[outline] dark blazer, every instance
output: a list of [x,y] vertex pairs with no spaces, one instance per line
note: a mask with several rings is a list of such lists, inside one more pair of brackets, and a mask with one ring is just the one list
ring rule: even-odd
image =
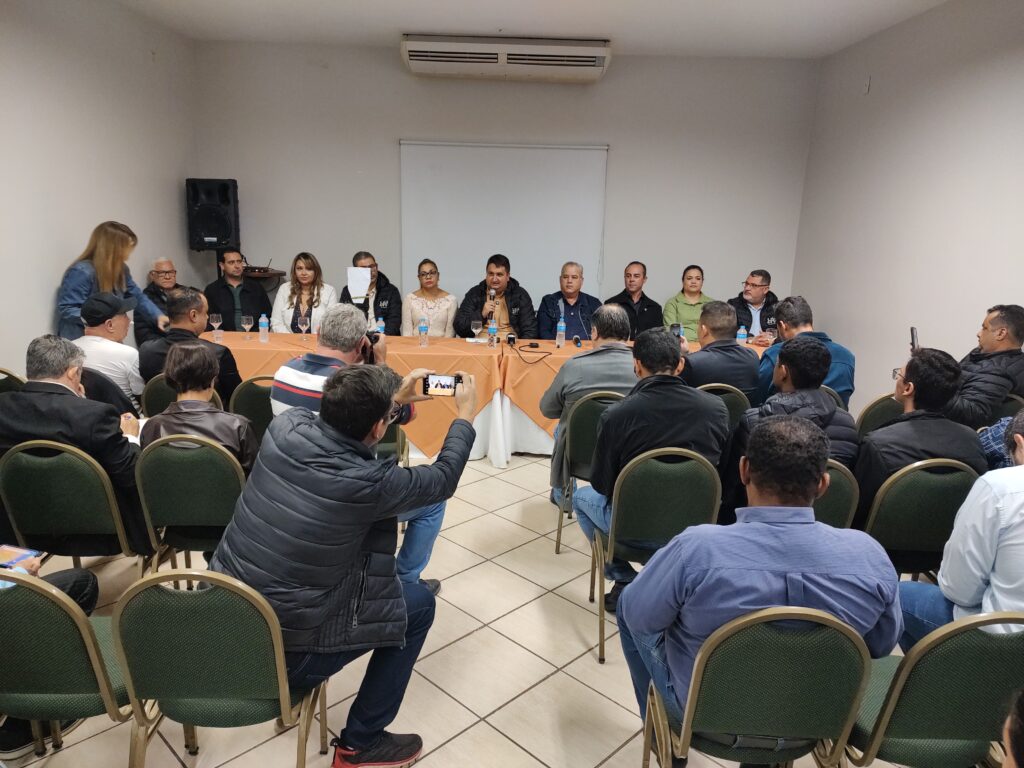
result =
[[594,489],[610,499],[619,473],[630,460],[648,450],[673,447],[693,450],[706,458],[714,465],[718,464],[729,434],[728,410],[721,398],[689,387],[676,376],[654,375],[638,381],[626,398],[604,410],[599,423],[591,480]]
[[157,439],[172,435],[189,434],[207,438],[223,446],[237,458],[246,476],[251,471],[259,448],[259,443],[249,418],[220,410],[210,402],[188,400],[173,402],[161,413],[146,420],[140,435],[140,441],[143,448]]
[[652,328],[663,327],[663,314],[661,305],[649,298],[645,293],[641,293],[640,306],[636,309],[627,291],[624,290],[618,294],[605,300],[604,304],[619,304],[625,309],[629,319],[631,331],[630,339],[634,340],[639,332]]
[[119,414],[130,413],[138,418],[139,414],[136,408],[120,388],[107,376],[93,369],[82,368],[81,380],[85,393],[86,398],[108,404],[114,407]]
[[[22,442],[38,439],[52,440],[79,448],[96,460],[108,474],[116,492],[129,540],[138,553],[151,552],[135,484],[135,466],[140,450],[121,433],[120,413],[111,405],[79,397],[62,385],[29,380],[20,391],[0,394],[0,454]],[[13,543],[13,536],[5,511],[2,516],[0,538]],[[90,542],[82,552],[97,553],[96,542]],[[31,545],[46,549],[46,542],[38,541]],[[109,547],[111,555],[119,551],[115,543]]]
[[[233,294],[225,279],[222,277],[205,286],[204,293],[207,299],[210,313],[219,313],[222,318],[221,329],[227,331],[239,331],[244,330],[235,326],[235,308]],[[243,277],[240,297],[241,315],[251,315],[256,322],[261,314],[266,314],[269,319],[272,314],[272,305],[268,295],[258,281]]]
[[[385,322],[385,335],[401,336],[402,308],[402,300],[400,292],[379,269],[378,273],[374,297],[374,319],[383,318]],[[340,303],[354,304],[347,284],[343,289],[339,299]],[[357,305],[364,313],[368,313],[368,301],[365,297],[362,302]]]
[[[537,316],[530,296],[514,277],[509,279],[504,296],[509,315],[509,322],[519,339],[538,339]],[[467,338],[472,337],[471,322],[482,318],[482,309],[487,300],[488,287],[485,280],[468,290],[457,312],[454,322],[455,333],[459,336]],[[486,332],[486,322],[483,328]]]
[[[141,347],[142,344],[151,339],[163,336],[165,332],[160,330],[154,318],[150,318],[140,313],[136,313],[133,318],[134,332],[137,347]],[[166,315],[166,308],[167,296],[165,291],[153,282],[149,282],[143,292],[160,311],[160,313]],[[181,284],[175,284],[172,290],[181,288]]]
[[985,354],[976,348],[960,362],[962,372],[959,392],[945,409],[946,415],[951,419],[975,429],[992,424],[995,420],[993,412],[1006,398],[1009,393],[1024,396],[1024,354],[1019,349]]
[[231,350],[225,346],[201,339],[189,330],[171,327],[165,336],[147,342],[139,351],[140,376],[147,382],[163,372],[167,352],[173,344],[185,342],[198,342],[210,348],[218,359],[219,371],[215,388],[225,405],[229,402],[230,396],[241,381],[236,362]]
[[758,381],[759,363],[757,353],[740,345],[733,339],[726,339],[712,342],[685,357],[685,365],[681,376],[686,383],[694,387],[715,383],[729,384],[743,391],[754,407],[762,401],[758,393]]

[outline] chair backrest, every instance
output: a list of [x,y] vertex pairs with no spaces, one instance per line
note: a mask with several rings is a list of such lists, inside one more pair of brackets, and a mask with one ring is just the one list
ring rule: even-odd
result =
[[1008,394],[1003,402],[998,407],[994,409],[991,421],[992,424],[1005,417],[1013,417],[1022,409],[1024,409],[1024,397],[1012,394]]
[[397,423],[392,423],[388,427],[383,438],[376,446],[376,454],[378,458],[395,457],[402,466],[408,467],[408,442],[405,433]]
[[721,498],[721,483],[715,467],[705,458],[692,450],[677,448],[665,448],[647,451],[628,462],[617,477],[612,498],[612,516],[609,534],[608,558],[613,557],[617,546],[634,541],[646,542],[644,549],[654,550],[652,544],[662,545],[689,526],[716,522]]
[[[903,658],[896,671],[868,739],[864,753],[867,763],[881,751],[887,755],[886,742],[901,739],[904,749],[925,748],[934,754],[943,754],[943,764],[968,765],[981,762],[991,742],[1000,738],[1003,723],[1014,691],[1024,686],[1024,612],[995,612],[965,618],[943,626],[922,638]],[[1012,633],[983,631],[981,627],[1001,624]],[[959,758],[949,752],[960,751]],[[913,744],[926,739],[928,744]]]
[[834,401],[839,409],[844,411],[848,411],[847,405],[843,401],[842,397],[833,389],[825,385],[821,385],[820,389],[831,397]]
[[[130,699],[138,717],[146,702],[157,701],[161,711],[173,720],[200,726],[217,724],[224,727],[268,720],[290,712],[290,699],[280,625],[271,607],[257,591],[224,574],[187,569],[155,573],[137,582],[118,600],[113,613],[113,634]],[[208,588],[189,590],[170,589],[163,585],[176,580],[204,581]]]
[[931,459],[913,463],[890,476],[879,489],[872,503],[865,530],[880,542],[887,551],[898,550],[941,554],[952,531],[956,514],[977,478],[975,471],[962,462],[946,459]]
[[697,389],[719,396],[726,404],[729,414],[730,429],[735,429],[746,410],[751,407],[749,400],[741,390],[732,385],[721,383],[710,383],[697,387]]
[[830,484],[826,493],[815,501],[813,505],[816,520],[838,528],[849,528],[857,508],[859,500],[859,486],[853,473],[845,466],[833,459],[827,461],[827,471],[830,477]]
[[142,451],[135,468],[137,486],[145,515],[154,529],[169,526],[198,526],[227,527],[245,483],[244,473],[237,459],[224,447],[207,438],[185,434],[166,436],[151,443]]
[[568,411],[565,421],[566,439],[564,458],[564,477],[568,480],[570,476],[589,481],[597,437],[597,428],[600,417],[609,406],[623,399],[625,395],[612,391],[597,391],[584,396],[575,402]]
[[903,413],[903,406],[890,395],[886,394],[878,397],[868,404],[861,412],[856,421],[857,432],[861,437],[891,421]]
[[[700,734],[728,734],[792,739],[835,740],[834,754],[839,754],[853,726],[870,671],[870,657],[864,641],[855,630],[826,612],[804,608],[781,607],[761,610],[739,617],[719,628],[704,643],[696,657],[684,714],[681,733],[685,755],[694,736],[699,749]],[[764,761],[750,754],[730,759],[772,764],[771,750],[764,749]]]
[[25,380],[13,372],[4,368],[0,368],[0,394],[11,391],[18,391],[23,387]]
[[[19,544],[30,547],[36,537],[62,537],[71,540],[82,535],[115,536],[124,554],[134,555],[126,537],[124,526],[111,482],[103,468],[89,455],[75,447],[48,440],[33,440],[13,446],[0,460],[0,493]],[[61,551],[51,542],[49,549],[51,554],[82,554]],[[151,542],[156,543],[151,531]]]
[[[162,413],[168,405],[176,400],[177,394],[166,382],[164,374],[162,373],[157,375],[146,384],[141,397],[142,412],[145,417],[151,417]],[[223,403],[218,393],[214,390],[211,401],[216,407],[223,410]]]
[[68,719],[106,713],[114,719],[121,719],[109,676],[92,625],[80,607],[68,596],[52,585],[38,578],[0,569],[0,581],[11,582],[18,586],[0,589],[0,612],[7,628],[0,657],[0,712],[23,719],[36,720]]
[[85,393],[85,397],[91,400],[106,403],[114,407],[119,414],[130,413],[138,418],[138,412],[132,402],[114,381],[101,372],[88,368],[83,368],[81,372],[81,383]]
[[232,393],[229,403],[230,412],[247,417],[251,422],[258,439],[262,441],[263,436],[274,416],[271,405],[271,387],[274,377],[267,375],[251,377],[243,382]]

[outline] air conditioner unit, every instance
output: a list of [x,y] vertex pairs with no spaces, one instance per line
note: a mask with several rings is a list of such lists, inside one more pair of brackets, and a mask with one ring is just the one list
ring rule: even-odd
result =
[[608,40],[588,40],[423,35],[404,34],[400,50],[403,61],[414,75],[580,83],[596,82],[603,76],[612,57]]

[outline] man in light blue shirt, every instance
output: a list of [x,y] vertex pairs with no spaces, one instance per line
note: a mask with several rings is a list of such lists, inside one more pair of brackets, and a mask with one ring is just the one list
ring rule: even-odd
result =
[[862,635],[873,658],[889,655],[903,630],[897,575],[882,546],[860,531],[838,529],[815,521],[812,502],[827,490],[828,437],[811,421],[788,415],[762,419],[751,433],[746,454],[740,460],[740,475],[751,505],[737,510],[737,523],[728,526],[702,525],[687,529],[657,553],[621,595],[617,615],[623,649],[643,718],[649,684],[652,680],[662,696],[671,717],[681,719],[696,655],[704,641],[719,627],[747,613],[769,607],[790,606],[819,609],[838,617]]

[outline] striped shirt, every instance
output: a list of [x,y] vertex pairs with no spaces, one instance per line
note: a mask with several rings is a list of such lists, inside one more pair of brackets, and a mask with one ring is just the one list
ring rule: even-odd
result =
[[333,373],[345,367],[346,363],[336,358],[312,353],[307,353],[284,364],[275,373],[271,391],[271,403],[274,416],[278,415],[293,407],[302,407],[319,413],[323,387],[326,381]]

